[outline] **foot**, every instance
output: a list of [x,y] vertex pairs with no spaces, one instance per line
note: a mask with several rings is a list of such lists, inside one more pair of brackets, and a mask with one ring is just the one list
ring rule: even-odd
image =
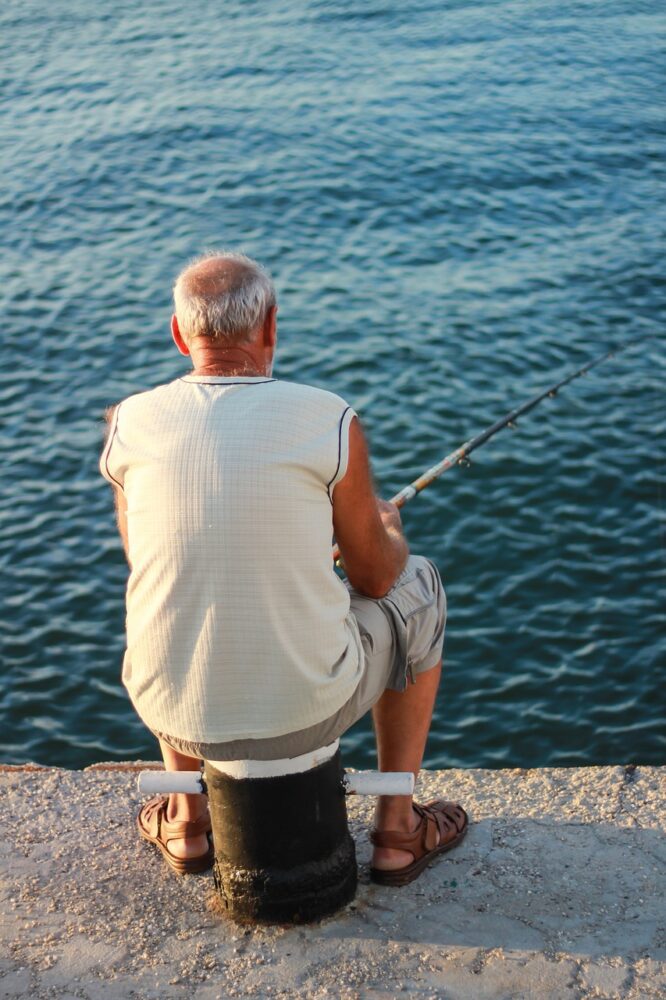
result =
[[[412,861],[413,857],[410,852],[396,849],[375,846],[373,849],[371,866],[379,870],[392,870],[404,867]],[[415,832],[421,823],[421,819],[412,806],[411,810],[405,822],[393,822],[389,821],[374,827],[373,830],[395,830],[407,834]]]
[[372,829],[371,840],[375,847],[370,873],[373,880],[386,885],[399,885],[406,884],[416,878],[435,856],[456,846],[465,836],[468,826],[468,816],[458,804],[441,800],[434,800],[423,806],[413,805],[411,816],[406,824],[410,829]]
[[207,812],[195,820],[168,819],[168,798],[157,796],[142,807],[137,818],[137,825],[140,836],[147,841],[157,846],[171,867],[179,873],[187,873],[203,871],[211,867],[214,859],[214,851],[208,836],[211,826]]
[[[181,859],[187,859],[200,857],[208,852],[209,848],[208,833],[202,833],[192,837],[175,837],[169,839],[168,846],[170,853]],[[170,800],[165,814],[169,823],[185,821],[186,822],[198,823],[202,820],[207,820],[210,829],[210,823],[207,803],[202,795],[203,801],[197,814],[193,817],[188,810],[187,814],[179,815],[178,811],[173,808],[173,796]]]

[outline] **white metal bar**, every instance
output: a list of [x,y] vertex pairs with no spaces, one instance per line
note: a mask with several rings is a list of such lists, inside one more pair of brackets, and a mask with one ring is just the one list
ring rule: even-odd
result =
[[392,772],[361,771],[357,772],[346,772],[344,778],[346,794],[373,795],[412,795],[414,788],[414,775],[410,772]]
[[[343,780],[346,794],[373,795],[411,795],[414,788],[414,775],[409,772],[391,772],[362,771],[358,772],[345,772]],[[138,791],[143,795],[182,793],[189,794],[201,794],[205,789],[202,772],[198,771],[179,772],[171,771],[148,770],[140,772],[138,779]]]
[[139,773],[137,783],[140,794],[147,795],[179,793],[192,794],[201,794],[204,790],[202,779],[202,773],[198,771],[169,771],[147,770]]

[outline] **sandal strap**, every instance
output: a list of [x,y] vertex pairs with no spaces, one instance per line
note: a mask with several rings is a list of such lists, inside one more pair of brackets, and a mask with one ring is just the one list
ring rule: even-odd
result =
[[[464,819],[461,809],[453,803],[444,802],[435,800],[423,807],[424,811],[434,820],[439,837],[439,843],[445,843],[454,838],[460,831],[464,825]],[[456,820],[458,814],[460,814],[461,821],[459,825]]]
[[208,811],[195,821],[187,821],[177,820],[171,821],[167,820],[168,797],[156,797],[145,805],[142,810],[142,815],[147,823],[155,824],[154,836],[166,843],[174,839],[191,838],[211,831],[211,821]]
[[376,847],[403,850],[411,853],[415,862],[439,845],[446,843],[456,837],[465,825],[465,813],[456,803],[434,800],[425,805],[413,805],[414,810],[420,817],[420,822],[413,832],[386,830],[381,831],[374,828],[370,831],[370,840]]
[[178,820],[172,821],[167,820],[165,814],[161,823],[161,830],[165,843],[172,839],[191,838],[211,831],[211,822],[210,817],[207,812],[196,821],[182,821]]

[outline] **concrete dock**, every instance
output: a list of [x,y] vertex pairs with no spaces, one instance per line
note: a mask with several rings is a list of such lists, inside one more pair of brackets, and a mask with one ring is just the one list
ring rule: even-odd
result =
[[666,995],[666,845],[663,834],[666,768],[624,766],[572,769],[422,772],[417,798],[445,797],[462,802],[473,823],[464,844],[440,858],[413,884],[396,890],[370,884],[367,873],[372,800],[352,797],[347,802],[361,870],[356,902],[319,924],[296,927],[251,928],[230,923],[216,908],[212,874],[179,877],[168,869],[156,849],[138,839],[133,822],[140,803],[135,783],[140,764],[100,765],[77,772],[32,766],[0,768],[2,804],[0,998],[126,1000],[213,1000],[230,997],[365,998],[419,997],[452,1000],[583,1000],[662,1000]]

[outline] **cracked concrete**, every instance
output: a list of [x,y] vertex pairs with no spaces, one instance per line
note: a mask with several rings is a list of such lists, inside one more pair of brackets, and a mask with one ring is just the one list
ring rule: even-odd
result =
[[372,800],[348,798],[351,828],[357,844],[361,878],[356,900],[338,915],[312,926],[255,928],[234,925],[217,914],[211,875],[179,877],[166,868],[157,851],[134,835],[134,815],[139,807],[134,766],[100,765],[79,773],[54,769],[3,768],[0,772],[3,824],[0,830],[0,998],[162,999],[215,1000],[228,997],[393,998],[400,995],[451,1000],[655,1000],[666,996],[665,850],[663,832],[666,768],[620,767],[527,770],[422,772],[417,793],[422,800],[442,795],[463,802],[474,823],[463,845],[436,861],[417,881],[398,890],[375,886],[367,878]]

